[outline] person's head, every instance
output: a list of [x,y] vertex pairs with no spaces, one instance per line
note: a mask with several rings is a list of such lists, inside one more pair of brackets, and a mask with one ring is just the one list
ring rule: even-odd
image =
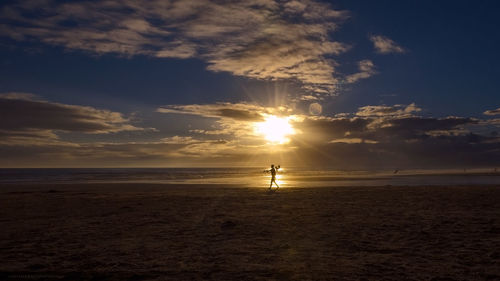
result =
[[271,168],[274,168],[274,164],[271,164]]

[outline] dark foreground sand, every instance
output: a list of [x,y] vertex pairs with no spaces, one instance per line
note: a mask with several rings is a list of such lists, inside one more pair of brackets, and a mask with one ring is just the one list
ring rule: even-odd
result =
[[132,184],[95,185],[61,185],[1,186],[0,191],[0,272],[0,279],[18,279],[115,280],[195,280],[210,279],[217,280],[236,279],[289,280],[500,280],[500,186],[460,187],[352,187],[284,189],[271,194],[262,188],[238,188],[207,186],[184,186]]

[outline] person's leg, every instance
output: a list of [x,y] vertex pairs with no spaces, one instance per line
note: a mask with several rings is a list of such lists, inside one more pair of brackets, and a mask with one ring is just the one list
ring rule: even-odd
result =
[[270,189],[272,188],[273,179],[271,179],[270,184],[269,190]]
[[279,186],[274,178],[274,182],[277,187],[278,189],[279,187]]

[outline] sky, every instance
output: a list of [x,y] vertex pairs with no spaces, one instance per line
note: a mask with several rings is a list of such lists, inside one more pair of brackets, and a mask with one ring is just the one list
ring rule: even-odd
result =
[[197,167],[266,166],[271,163],[293,166],[340,169],[419,169],[493,167],[500,165],[500,67],[500,32],[500,19],[496,15],[500,4],[495,1],[350,1],[268,0],[226,1],[111,0],[97,1],[8,0],[0,2],[0,167]]

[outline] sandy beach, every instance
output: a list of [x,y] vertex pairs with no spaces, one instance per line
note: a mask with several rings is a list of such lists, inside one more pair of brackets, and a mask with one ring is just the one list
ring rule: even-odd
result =
[[190,185],[116,184],[57,184],[21,185],[2,185],[0,193],[0,270],[2,279],[115,280],[345,280],[500,280],[500,186],[331,187],[315,188],[292,188],[269,192],[264,188],[237,188],[230,186]]

